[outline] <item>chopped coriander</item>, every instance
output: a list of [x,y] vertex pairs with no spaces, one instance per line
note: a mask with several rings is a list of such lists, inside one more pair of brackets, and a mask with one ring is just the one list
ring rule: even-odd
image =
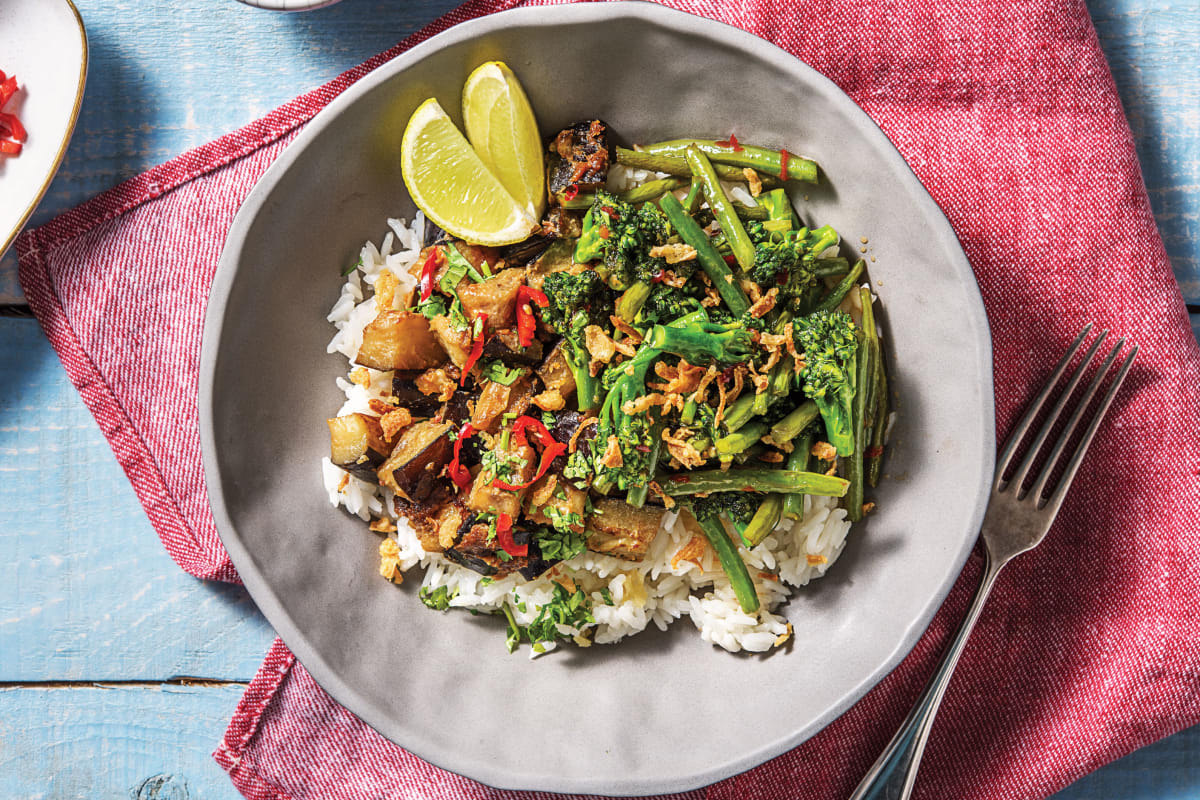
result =
[[611,592],[608,587],[604,587],[599,591],[606,605],[610,606],[614,606],[614,603]]
[[524,370],[519,368],[509,368],[499,360],[493,360],[485,363],[483,367],[483,377],[493,382],[507,386],[511,385],[524,374]]
[[544,528],[536,532],[535,535],[542,558],[549,561],[560,560],[568,560],[581,553],[586,549],[586,540],[583,534],[577,533],[569,529],[559,530]]
[[363,265],[361,255],[358,260],[353,264],[343,270],[341,274],[343,277],[347,277],[356,270],[361,268]]
[[422,587],[419,592],[419,598],[423,604],[430,608],[435,610],[444,611],[448,609],[450,601],[459,594],[457,589],[450,593],[447,586],[440,586],[430,591],[429,587]]

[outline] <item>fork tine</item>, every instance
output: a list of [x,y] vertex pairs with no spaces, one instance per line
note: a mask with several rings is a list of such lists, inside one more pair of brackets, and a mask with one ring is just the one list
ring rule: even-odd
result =
[[1122,337],[1109,352],[1095,373],[1064,427],[1044,463],[1043,468],[1031,487],[1030,491],[1037,502],[1037,507],[1041,507],[1040,499],[1056,464],[1097,391],[1099,386],[1110,369],[1125,341]]
[[1086,371],[1091,365],[1096,353],[1108,334],[1108,330],[1102,330],[1097,338],[1090,346],[1082,360],[1070,378],[1051,412],[1047,416],[1013,478],[1017,486],[1017,498],[1022,499],[1027,494],[1020,489],[1030,476],[1037,458],[1047,438],[1062,417],[1063,411]]
[[1044,473],[1034,490],[1034,498],[1038,508],[1048,506],[1052,513],[1056,513],[1098,428],[1131,367],[1140,348],[1134,346],[1125,357],[1116,376],[1105,393],[1095,414],[1089,423],[1058,484],[1049,498],[1042,500],[1041,495],[1052,472],[1052,466],[1059,458],[1073,429],[1085,410],[1102,378],[1108,371],[1118,351],[1125,341],[1122,337],[1094,379],[1087,396],[1083,399],[1047,462]]
[[[1072,374],[1060,395],[1038,431],[1010,480],[1016,487],[1018,500],[1023,498],[1025,493],[1020,490],[1031,473],[1034,464],[1047,438],[1058,421],[1066,405],[1092,361],[1099,347],[1109,332],[1103,329],[1090,346],[1078,366]],[[1056,375],[1048,384],[1048,389],[1059,381]]]
[[1093,324],[1089,322],[1077,336],[1069,349],[1056,366],[1053,373],[1019,422],[1011,431],[999,458],[996,470],[996,488],[1001,491],[1010,483],[1002,478],[1009,467],[1017,449],[1057,383],[1076,354],[1088,333],[1092,330]]

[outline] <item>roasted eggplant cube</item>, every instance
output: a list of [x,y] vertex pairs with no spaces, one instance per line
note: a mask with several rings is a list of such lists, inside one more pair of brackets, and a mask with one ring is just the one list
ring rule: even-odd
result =
[[404,432],[388,459],[377,470],[379,484],[389,488],[413,502],[421,502],[429,499],[433,494],[441,477],[441,473],[452,457],[453,445],[447,435],[455,426],[451,423],[428,420],[415,423]]
[[407,409],[412,416],[418,418],[435,416],[442,406],[442,402],[435,396],[428,395],[420,391],[411,372],[405,373],[398,373],[393,377],[392,390],[392,396],[398,401],[398,407]]
[[632,561],[640,561],[645,555],[658,532],[664,510],[648,508],[634,508],[622,500],[605,498],[594,502],[596,514],[588,520],[587,548],[592,551]]
[[399,310],[382,310],[375,319],[364,328],[362,344],[355,358],[355,364],[379,370],[411,370],[426,369],[445,362],[446,353],[433,335],[428,321],[422,314]]
[[571,185],[582,191],[591,191],[603,187],[607,181],[609,165],[613,160],[608,126],[602,120],[584,120],[576,123],[561,131],[550,144],[547,162],[549,192],[553,194],[566,191]]
[[517,332],[511,329],[500,331],[488,339],[482,350],[482,359],[498,359],[507,365],[514,366],[537,366],[542,360],[544,355],[542,342],[535,338],[528,347],[524,347],[520,344]]
[[468,319],[475,319],[481,314],[487,314],[487,327],[493,331],[512,327],[516,320],[516,299],[519,288],[524,284],[525,269],[520,268],[512,268],[503,270],[481,283],[473,283],[461,287],[457,293]]
[[537,372],[547,390],[557,390],[564,398],[569,396],[575,391],[576,387],[574,376],[566,359],[564,342],[560,340],[552,349],[542,364],[538,367]]
[[374,483],[376,470],[388,456],[388,448],[378,418],[358,413],[327,419],[331,441],[331,462],[358,478]]

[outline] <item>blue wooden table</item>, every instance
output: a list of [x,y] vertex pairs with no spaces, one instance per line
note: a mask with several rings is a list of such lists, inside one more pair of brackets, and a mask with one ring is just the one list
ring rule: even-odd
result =
[[[166,555],[91,416],[81,402],[35,321],[26,318],[12,254],[0,260],[0,633],[0,800],[35,798],[198,798],[232,800],[239,796],[209,756],[274,633],[241,588],[199,582],[180,571]],[[310,14],[284,15],[252,9],[229,0],[76,0],[91,39],[91,63],[86,100],[68,157],[33,221],[38,223],[155,164],[231,130],[389,46],[451,8],[456,0],[351,0]],[[1200,309],[1200,3],[1165,0],[1094,0],[1089,4],[1132,125],[1154,209],[1187,302]],[[1200,734],[1200,727],[1166,739],[1093,774],[1058,795],[1062,800],[1117,798],[1124,800],[1200,798]]]

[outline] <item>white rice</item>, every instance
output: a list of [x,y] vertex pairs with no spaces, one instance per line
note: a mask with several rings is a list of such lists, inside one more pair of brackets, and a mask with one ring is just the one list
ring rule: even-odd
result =
[[[774,613],[798,588],[823,575],[840,555],[850,527],[846,514],[831,498],[806,496],[803,521],[785,520],[753,551],[739,546],[761,600],[757,614],[743,612],[710,546],[698,563],[673,558],[693,537],[675,513],[667,513],[645,559],[633,563],[589,551],[556,566],[555,575],[566,574],[590,596],[595,624],[588,633],[559,625],[559,632],[582,644],[615,642],[653,625],[664,630],[677,619],[687,616],[705,640],[730,651],[766,652],[791,632],[786,617]],[[337,330],[326,350],[343,354],[348,360],[347,375],[336,380],[346,399],[338,415],[368,411],[370,399],[382,399],[390,389],[392,373],[369,370],[370,382],[365,387],[348,380],[365,326],[376,316],[374,296],[364,298],[364,286],[373,286],[382,269],[387,268],[402,281],[398,298],[416,283],[408,271],[420,255],[424,218],[419,211],[411,224],[389,218],[389,229],[378,247],[368,241],[327,318]],[[497,614],[507,606],[520,626],[534,622],[542,606],[553,598],[555,584],[548,574],[527,582],[517,574],[493,581],[436,553],[426,553],[408,522],[396,518],[399,568],[406,571],[420,564],[425,570],[422,586],[431,591],[445,586],[450,606]],[[364,520],[394,516],[390,492],[346,473],[324,458],[321,473],[331,503]],[[616,166],[610,172],[610,188],[617,191],[657,176],[653,173]]]

